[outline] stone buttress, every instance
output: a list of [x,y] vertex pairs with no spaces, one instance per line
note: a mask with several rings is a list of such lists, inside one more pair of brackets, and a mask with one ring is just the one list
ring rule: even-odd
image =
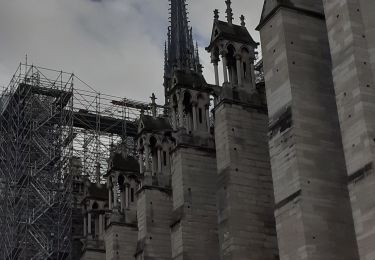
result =
[[302,0],[278,1],[265,0],[261,21],[259,28],[261,36],[265,81],[270,122],[269,129],[269,145],[276,204],[275,211],[280,255],[280,259],[310,259],[351,260],[358,259],[358,255],[348,190],[346,170],[341,141],[333,83],[331,73],[331,60],[322,0]]

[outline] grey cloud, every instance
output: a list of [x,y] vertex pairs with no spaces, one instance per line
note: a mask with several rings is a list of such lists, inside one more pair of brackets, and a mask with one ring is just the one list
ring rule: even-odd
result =
[[[0,0],[0,85],[7,85],[19,62],[28,54],[30,61],[41,66],[54,68],[76,73],[80,77],[99,91],[119,96],[124,96],[136,99],[147,100],[151,92],[155,92],[162,99],[163,47],[168,24],[168,0],[6,0]],[[190,18],[196,38],[199,42],[201,59],[205,68],[204,72],[208,81],[212,81],[212,71],[209,56],[203,49],[208,43],[211,32],[213,9],[219,8],[223,20],[225,7],[224,0],[213,0],[189,1]],[[235,17],[239,17],[244,11],[247,18],[248,28],[255,28],[259,18],[262,0],[234,0],[233,6]],[[253,32],[254,38],[258,40],[257,33]]]

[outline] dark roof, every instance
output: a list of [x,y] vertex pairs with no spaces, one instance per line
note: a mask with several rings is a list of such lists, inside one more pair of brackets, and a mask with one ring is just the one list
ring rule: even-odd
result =
[[181,87],[193,89],[202,89],[206,87],[207,87],[207,83],[205,79],[202,74],[200,74],[194,71],[182,70],[176,70],[174,74],[175,79],[176,77],[177,82],[175,82],[177,87]]
[[324,16],[324,12],[322,2],[314,0],[265,0],[264,3],[261,16],[260,23],[256,29],[259,30],[273,15],[279,8],[283,7],[305,12],[314,15]]
[[248,31],[246,27],[238,25],[232,24],[226,23],[228,22],[221,21],[217,20],[219,21],[215,21],[215,24],[219,30],[219,35],[215,37],[220,38],[224,38],[230,40],[231,40],[242,43],[251,45],[255,46],[259,45],[253,39]]
[[105,184],[101,184],[91,183],[91,181],[88,185],[88,193],[86,196],[86,198],[93,198],[97,199],[106,200],[108,199],[108,192],[107,188]]
[[143,124],[142,131],[157,132],[161,131],[172,130],[171,124],[169,122],[167,118],[163,117],[159,117],[155,118],[151,116],[146,115],[142,115],[141,118],[141,123]]
[[119,153],[115,153],[111,161],[112,163],[111,170],[117,170],[122,171],[135,173],[139,173],[139,164],[137,160],[133,157],[132,156],[128,156],[125,158]]

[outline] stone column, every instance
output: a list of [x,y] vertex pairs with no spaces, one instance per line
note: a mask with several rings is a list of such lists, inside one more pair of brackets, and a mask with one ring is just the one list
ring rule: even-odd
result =
[[241,63],[241,55],[238,54],[234,57],[236,58],[237,74],[238,85],[239,87],[242,86],[242,71],[241,66],[242,68]]
[[129,187],[129,184],[127,184],[129,183],[125,184],[125,206],[127,210],[129,207],[130,202],[129,189],[130,191]]
[[102,239],[103,237],[103,215],[101,214],[99,214],[99,221],[98,219],[99,223],[99,238]]
[[109,210],[112,210],[112,187],[109,187],[108,191],[109,203]]
[[115,185],[113,188],[113,208],[114,210],[118,210],[118,197],[116,187]]
[[174,108],[171,109],[172,119],[172,124],[173,130],[176,130],[177,128],[177,124],[176,113],[176,109]]
[[143,155],[143,151],[139,151],[139,160],[140,172],[141,174],[144,173],[144,168]]
[[88,226],[87,221],[87,213],[85,213],[84,220],[83,229],[84,227],[83,233],[84,237],[87,237],[87,231],[88,227],[87,224]]
[[224,51],[221,53],[222,57],[223,68],[224,78],[224,83],[228,83],[228,78],[227,63],[226,52]]
[[[122,187],[120,189],[120,210],[121,212],[125,212],[125,196],[124,191],[125,193],[125,187]],[[125,185],[123,184],[121,184],[121,186]]]
[[95,236],[96,239],[99,238],[99,220],[97,215],[95,214],[94,220],[94,224]]
[[218,61],[216,61],[213,63],[214,65],[215,81],[215,83],[218,87],[220,84],[219,76],[218,67]]
[[197,129],[197,114],[196,105],[198,104],[194,103],[193,104],[192,108],[193,118],[193,130],[196,131]]
[[91,238],[92,238],[92,230],[91,221],[92,221],[91,217],[91,213],[89,211],[88,216],[88,222],[87,220],[88,224],[87,226],[88,232],[88,237]]
[[251,61],[250,64],[251,75],[252,89],[256,89],[256,83],[255,78],[256,80],[255,74],[254,61]]
[[149,173],[150,171],[150,163],[149,159],[150,155],[150,149],[148,145],[145,145],[145,167],[146,173]]
[[206,111],[206,123],[208,132],[210,133],[210,115],[209,106],[207,106]]

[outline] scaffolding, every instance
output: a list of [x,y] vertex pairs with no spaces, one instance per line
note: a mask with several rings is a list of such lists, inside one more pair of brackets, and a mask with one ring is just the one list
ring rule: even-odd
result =
[[18,259],[22,260],[43,259],[66,259],[70,249],[70,189],[69,166],[68,159],[72,153],[72,145],[64,141],[72,131],[73,122],[72,117],[72,92],[73,80],[72,75],[59,72],[47,77],[36,68],[32,66],[20,66],[7,89],[2,94],[0,104],[0,176],[2,185],[1,192],[2,201],[1,210],[2,225],[1,248],[1,259]]
[[72,158],[79,159],[81,163],[81,175],[86,176],[92,181],[97,180],[98,171],[101,176],[106,175],[108,160],[112,147],[121,144],[126,146],[129,154],[136,154],[137,120],[141,113],[150,114],[152,110],[152,104],[100,94],[73,74],[24,64],[20,64],[9,85],[1,94],[0,101],[0,226],[2,233],[0,240],[0,259],[9,260],[24,260],[49,259],[54,260],[71,259],[72,243],[72,209],[73,205],[72,190]]

